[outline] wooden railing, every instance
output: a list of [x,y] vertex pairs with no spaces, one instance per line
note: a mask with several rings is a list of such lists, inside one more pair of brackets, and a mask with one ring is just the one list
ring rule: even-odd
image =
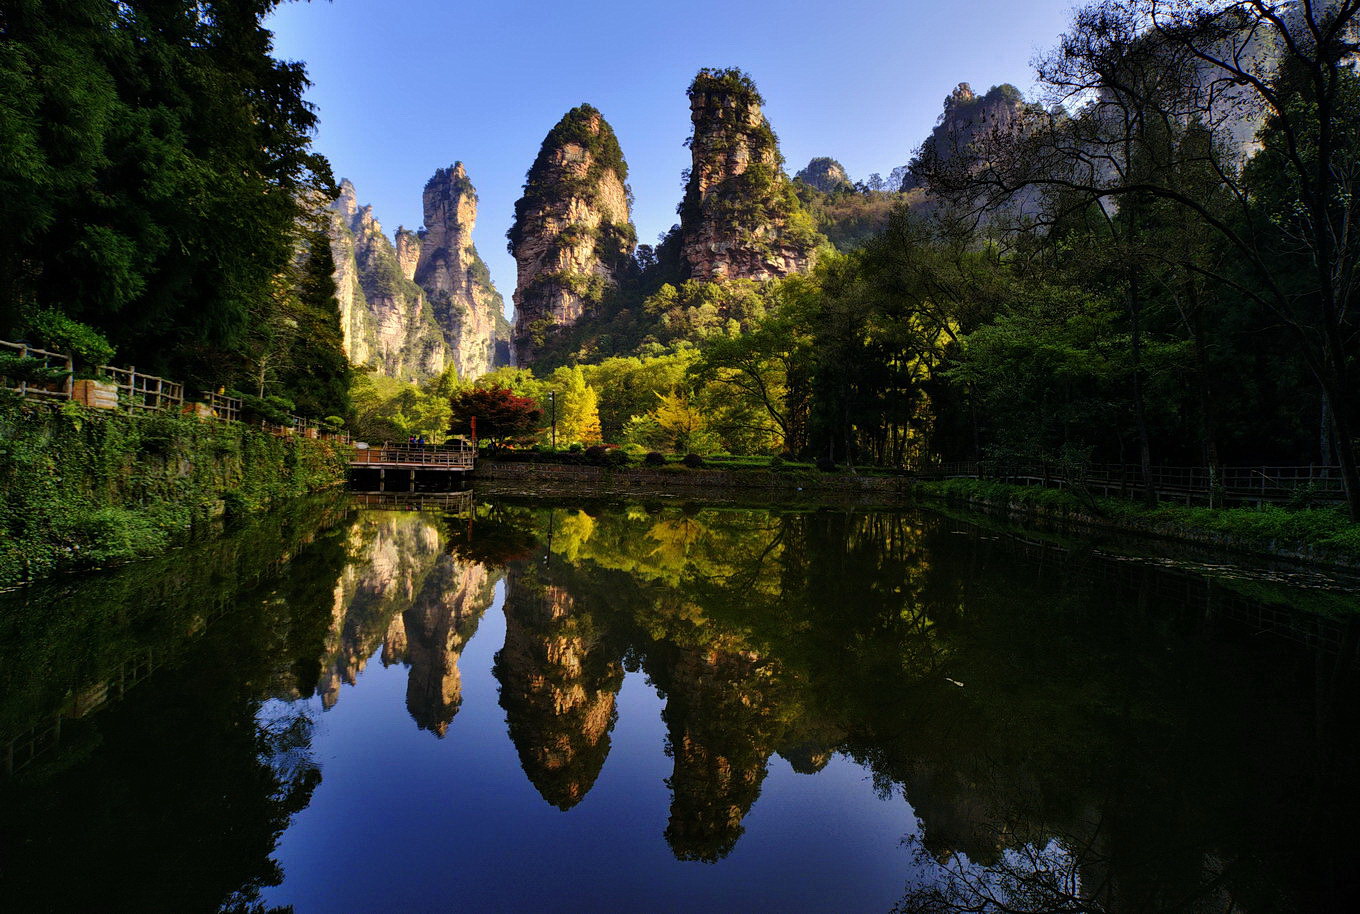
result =
[[239,421],[241,413],[242,399],[211,392],[203,392],[201,401],[210,408],[214,418],[226,421]]
[[1134,495],[1152,489],[1159,495],[1180,499],[1207,498],[1214,494],[1245,500],[1286,500],[1302,494],[1321,499],[1340,499],[1345,495],[1340,467],[1327,465],[1231,467],[1220,468],[1216,479],[1208,467],[1153,467],[1146,477],[1140,465],[1098,464],[1076,467],[1033,461],[982,460],[963,463],[944,464],[922,469],[918,474],[922,478],[979,478],[1018,483],[1062,487],[1080,486],[1110,494]]
[[471,446],[464,444],[457,444],[440,447],[398,446],[386,444],[379,448],[362,448],[357,450],[352,461],[353,466],[455,469],[472,469],[475,463],[475,453]]
[[118,389],[120,404],[125,404],[128,409],[158,411],[181,411],[184,405],[184,389],[182,384],[156,376],[137,372],[135,366],[126,369],[103,365],[97,369],[110,379]]
[[33,361],[35,365],[44,369],[53,369],[64,370],[66,374],[63,380],[46,383],[35,383],[20,377],[16,378],[0,375],[0,388],[13,390],[26,397],[70,399],[73,381],[73,361],[69,355],[48,351],[21,343],[13,343],[0,340],[0,351],[8,350],[16,353],[20,358]]
[[[101,364],[96,370],[116,388],[119,408],[137,412],[192,412],[202,417],[230,421],[241,421],[243,409],[243,399],[213,392],[202,392],[198,406],[186,400],[182,383],[137,371],[136,366],[125,368]],[[44,350],[27,344],[0,340],[0,352],[10,351],[41,369],[56,369],[64,373],[62,380],[43,383],[0,374],[0,389],[14,390],[24,397],[68,400],[72,398],[74,369],[72,356]],[[345,433],[322,432],[321,423],[314,419],[289,414],[284,425],[276,426],[262,421],[262,429],[281,435],[298,434],[350,444],[352,439]]]

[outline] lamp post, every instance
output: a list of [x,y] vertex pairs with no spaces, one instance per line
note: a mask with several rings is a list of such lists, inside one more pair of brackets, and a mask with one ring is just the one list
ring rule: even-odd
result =
[[556,422],[555,399],[555,391],[549,391],[551,418],[551,423],[552,433],[551,431],[552,448],[555,453],[556,449]]

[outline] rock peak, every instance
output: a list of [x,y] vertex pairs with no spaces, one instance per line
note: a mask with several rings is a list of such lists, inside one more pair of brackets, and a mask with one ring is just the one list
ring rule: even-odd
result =
[[516,219],[508,234],[509,249],[517,262],[515,356],[518,364],[529,364],[554,330],[573,324],[600,303],[608,290],[617,284],[637,242],[630,214],[630,193],[626,184],[627,166],[613,129],[595,107],[585,103],[567,112],[546,137],[526,177],[523,196],[516,204]]
[[681,208],[681,254],[691,276],[697,279],[775,278],[806,270],[821,239],[783,171],[778,142],[761,109],[763,101],[751,77],[738,69],[701,69],[689,89],[693,132],[688,142],[693,160]]
[[422,199],[425,230],[419,240],[418,261],[414,270],[414,281],[426,292],[448,343],[459,378],[472,379],[488,372],[493,366],[502,317],[503,301],[478,253],[472,238],[478,214],[478,196],[461,160],[449,167],[438,169],[425,185]]
[[329,233],[336,270],[335,275],[345,350],[352,364],[372,367],[386,376],[419,379],[439,374],[446,366],[447,350],[422,291],[411,282],[412,233],[399,229],[395,244],[384,234],[370,204],[359,207],[353,183],[347,180],[341,182],[341,193],[333,203]]
[[825,193],[832,193],[854,188],[843,165],[833,158],[827,157],[814,157],[806,167],[797,173],[796,179],[807,185]]

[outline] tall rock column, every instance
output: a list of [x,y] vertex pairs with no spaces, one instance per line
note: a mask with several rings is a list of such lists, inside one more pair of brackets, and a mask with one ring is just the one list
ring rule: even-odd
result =
[[517,364],[530,364],[555,330],[569,326],[602,301],[607,291],[618,283],[636,244],[636,233],[631,222],[627,167],[614,132],[595,107],[582,105],[569,111],[547,136],[526,178],[523,197],[516,204],[516,221],[508,233],[509,249],[518,264],[518,281],[514,296],[516,315],[513,340]]
[[802,207],[784,171],[775,135],[761,111],[763,101],[750,77],[739,70],[700,70],[689,90],[693,134],[689,141],[693,161],[681,209],[681,256],[692,278],[708,281],[740,278],[763,279],[778,278],[808,269],[821,238],[810,215]]
[[477,195],[462,163],[457,161],[452,167],[436,171],[423,190],[424,230],[420,238],[413,279],[426,293],[445,338],[455,368],[462,379],[474,379],[488,372],[494,365],[497,340],[504,339],[503,299],[492,283],[489,272],[471,240],[477,217]]
[[448,347],[422,290],[409,279],[407,271],[411,255],[411,233],[399,233],[398,240],[405,252],[404,257],[383,231],[370,206],[359,206],[353,184],[344,180],[337,200],[332,204],[329,231],[346,353],[353,364],[372,366],[384,375],[418,380],[442,373],[448,359]]

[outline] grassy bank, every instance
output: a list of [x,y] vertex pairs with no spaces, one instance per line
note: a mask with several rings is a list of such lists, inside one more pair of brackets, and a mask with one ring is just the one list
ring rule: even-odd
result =
[[12,586],[61,571],[106,566],[153,554],[186,540],[197,525],[221,516],[254,512],[284,499],[343,483],[346,469],[345,450],[328,442],[299,438],[279,438],[241,424],[161,414],[137,415],[88,410],[71,403],[60,406],[9,401],[0,403],[0,587]]
[[1328,507],[1292,510],[1279,506],[1216,508],[1163,505],[1148,507],[1128,500],[1105,498],[1083,498],[1063,490],[979,480],[959,479],[918,483],[914,489],[921,495],[1102,527],[1266,555],[1286,557],[1349,566],[1360,564],[1360,524],[1352,523],[1341,509]]

